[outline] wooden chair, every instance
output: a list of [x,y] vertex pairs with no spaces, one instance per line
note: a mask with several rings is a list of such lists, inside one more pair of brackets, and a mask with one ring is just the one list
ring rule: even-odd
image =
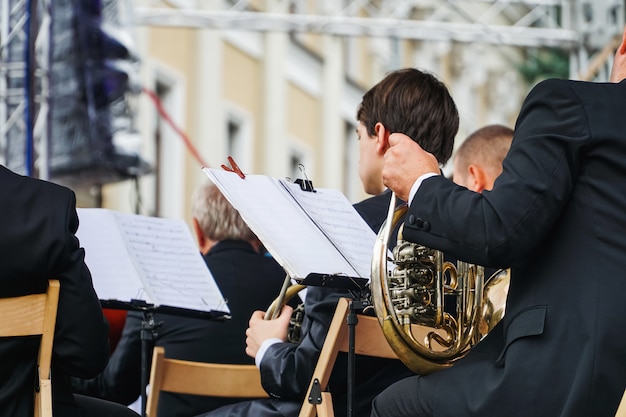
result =
[[[339,301],[310,383],[308,391],[308,395],[304,402],[298,417],[312,417],[316,415],[320,417],[332,417],[334,414],[331,394],[326,389],[338,352],[349,352],[349,328],[347,324],[347,318],[349,311],[349,300],[343,297]],[[399,359],[387,342],[377,318],[359,315],[358,324],[354,327],[355,333],[354,354],[364,355],[393,359]]]
[[258,368],[254,365],[233,365],[198,362],[165,358],[164,348],[158,346],[154,348],[150,376],[150,389],[147,397],[146,410],[146,417],[157,417],[157,411],[160,392],[164,391],[185,394],[235,398],[265,398],[269,396],[262,387]]
[[37,335],[41,335],[41,341],[38,358],[38,388],[35,392],[35,417],[52,417],[51,366],[51,359],[60,285],[58,280],[50,280],[47,293],[7,298],[0,298],[0,337],[11,337]]

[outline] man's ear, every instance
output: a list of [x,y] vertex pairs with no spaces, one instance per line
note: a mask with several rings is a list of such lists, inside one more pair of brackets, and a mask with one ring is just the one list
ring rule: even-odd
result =
[[199,247],[202,248],[206,245],[207,241],[207,239],[200,226],[198,221],[195,217],[193,218],[192,219],[192,223],[195,235],[196,235],[197,242]]
[[389,147],[389,137],[390,133],[381,122],[377,122],[374,128],[377,143],[376,144],[376,149],[377,153],[383,155]]
[[218,242],[207,236],[202,230],[197,219],[192,217],[192,221],[194,232],[195,232],[200,252],[205,256],[209,251],[209,250]]
[[485,189],[486,185],[486,175],[483,169],[479,166],[471,163],[468,167],[468,173],[467,188],[473,191],[480,193]]

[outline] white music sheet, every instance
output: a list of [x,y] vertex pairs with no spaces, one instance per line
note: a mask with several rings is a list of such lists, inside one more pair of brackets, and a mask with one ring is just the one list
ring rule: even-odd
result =
[[[347,200],[339,191],[332,190],[309,193],[301,206],[278,179],[263,175],[246,175],[245,179],[241,179],[237,174],[223,170],[204,168],[205,172],[239,212],[248,225],[264,244],[269,251],[294,279],[306,278],[308,274],[313,273],[369,278],[370,265],[375,236],[368,226],[364,235],[361,223],[362,219]],[[316,224],[307,213],[308,209],[315,213]],[[319,229],[323,223],[326,234]]]
[[182,220],[161,218],[121,213],[104,209],[78,209],[80,224],[77,235],[86,253],[85,261],[91,272],[96,292],[100,299],[126,301],[136,299],[159,305],[202,311],[221,311],[229,313],[229,309],[213,277],[202,258],[187,226]]
[[154,301],[146,294],[143,284],[133,263],[114,218],[107,210],[78,208],[79,226],[76,236],[78,237],[80,245],[85,249],[85,261],[91,273],[94,287],[99,298],[105,300],[114,300],[127,301],[131,299],[140,299],[151,303]]
[[322,231],[327,235],[341,253],[357,271],[360,277],[369,279],[371,272],[371,264],[376,235],[354,208],[341,191],[334,189],[318,189],[314,192],[305,191],[297,184],[280,180],[283,185],[305,210]]

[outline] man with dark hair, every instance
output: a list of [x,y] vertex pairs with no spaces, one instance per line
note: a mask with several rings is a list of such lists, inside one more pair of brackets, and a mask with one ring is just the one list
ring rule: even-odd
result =
[[614,417],[626,385],[626,338],[622,337],[626,324],[626,304],[622,298],[626,290],[626,192],[626,118],[622,117],[626,96],[626,28],[615,56],[610,81],[606,83],[551,79],[538,83],[527,96],[517,119],[512,145],[492,190],[476,193],[453,184],[440,176],[437,159],[403,134],[392,135],[383,170],[384,183],[410,202],[409,216],[403,231],[406,240],[449,252],[463,260],[495,266],[512,265],[506,316],[482,341],[452,367],[426,376],[415,376],[395,383],[376,398],[371,416],[418,417],[434,416],[579,417]]
[[431,74],[412,68],[406,68],[391,73],[365,93],[357,110],[357,137],[359,141],[359,176],[366,193],[375,196],[355,204],[355,208],[375,232],[378,232],[387,215],[391,196],[391,192],[384,186],[382,179],[382,169],[384,161],[384,155],[389,146],[388,141],[389,135],[394,132],[411,132],[419,143],[431,150],[441,165],[445,164],[451,156],[453,150],[454,138],[458,130],[459,120],[457,109],[445,85]]
[[[364,95],[357,113],[360,154],[359,174],[366,192],[375,196],[355,205],[356,209],[376,233],[387,216],[391,193],[384,190],[381,173],[384,154],[389,145],[387,140],[392,132],[412,132],[420,143],[437,154],[444,164],[451,155],[458,126],[457,110],[445,86],[432,75],[416,69],[403,69],[389,74]],[[277,320],[263,320],[265,312],[259,311],[252,316],[247,334],[247,353],[254,358],[260,368],[262,384],[272,398],[239,403],[218,409],[203,416],[248,416],[252,417],[297,416],[304,398],[338,301],[340,297],[354,298],[348,291],[309,286],[305,301],[305,312],[302,324],[302,341],[298,344],[286,342],[287,323],[292,309],[286,306]],[[355,367],[356,377],[354,413],[359,416],[369,414],[372,398],[389,384],[412,373],[399,361],[376,358],[357,357]],[[335,416],[346,415],[347,355],[339,354],[330,378],[329,387],[332,394]]]
[[[259,253],[259,241],[232,206],[213,183],[207,181],[194,192],[192,199],[193,226],[200,250],[217,284],[228,303],[232,318],[225,322],[212,322],[204,319],[165,314],[154,314],[155,323],[161,322],[154,343],[165,348],[165,354],[169,358],[204,362],[238,364],[252,364],[253,360],[245,355],[245,332],[251,312],[268,306],[280,292],[285,276],[284,270],[271,258]],[[141,391],[141,338],[142,314],[129,311],[121,338],[104,372],[96,378],[89,380],[73,380],[76,390],[82,393],[127,404],[136,400]],[[241,399],[216,398],[163,392],[159,401],[158,414],[170,417],[185,417],[235,402]],[[295,298],[290,304],[297,305],[300,299]]]

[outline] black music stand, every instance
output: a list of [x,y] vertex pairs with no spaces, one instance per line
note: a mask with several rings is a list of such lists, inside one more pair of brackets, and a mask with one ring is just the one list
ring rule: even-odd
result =
[[140,340],[141,338],[141,416],[146,417],[147,393],[151,366],[149,362],[150,353],[154,346],[154,341],[158,335],[157,330],[164,322],[155,322],[154,317],[155,313],[159,313],[206,319],[216,321],[223,321],[232,318],[227,313],[219,311],[202,311],[166,306],[158,306],[148,303],[143,300],[136,300],[134,299],[129,302],[125,302],[114,300],[101,300],[101,304],[103,308],[117,309],[132,311],[141,311],[143,316],[142,320]]
[[348,374],[347,379],[347,417],[353,417],[354,413],[355,383],[355,327],[358,323],[357,312],[362,312],[370,303],[366,299],[362,298],[363,299],[350,301],[347,318],[346,317],[348,328],[348,357],[347,370]]
[[341,275],[321,274],[313,273],[308,275],[305,279],[299,281],[299,283],[310,286],[319,286],[340,289],[347,289],[353,294],[353,300],[349,302],[348,316],[346,317],[348,328],[347,395],[346,399],[347,403],[347,417],[353,417],[354,413],[355,381],[355,327],[358,323],[357,313],[362,312],[371,305],[369,298],[369,280],[362,278],[350,277]]
[[332,288],[339,289],[344,289],[355,292],[361,292],[367,289],[369,281],[368,279],[359,277],[351,277],[343,275],[315,273],[309,273],[305,279],[294,279],[300,284],[311,286]]

